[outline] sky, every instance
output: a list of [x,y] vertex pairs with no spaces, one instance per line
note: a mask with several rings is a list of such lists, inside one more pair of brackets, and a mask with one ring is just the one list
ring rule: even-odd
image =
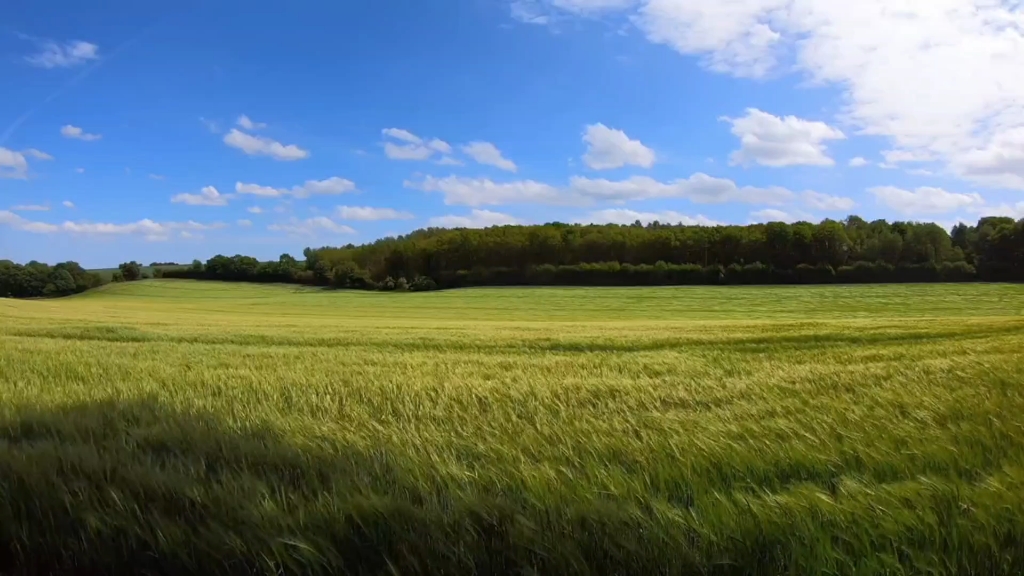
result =
[[126,260],[187,262],[221,253],[273,258],[284,252],[299,255],[304,247],[367,242],[429,226],[466,227],[553,222],[729,224],[861,217],[938,222],[946,228],[987,215],[1024,216],[1024,2],[1020,0],[551,0],[355,0],[344,2],[103,2],[14,0],[6,5],[0,29],[0,259],[79,262],[88,267],[109,267]]

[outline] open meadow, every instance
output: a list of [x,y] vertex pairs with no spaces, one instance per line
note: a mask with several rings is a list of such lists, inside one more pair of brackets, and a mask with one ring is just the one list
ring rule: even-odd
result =
[[288,286],[156,280],[107,286],[61,300],[0,300],[0,573],[390,573],[1024,574],[1024,285],[974,284],[740,287],[475,289],[427,293],[346,292]]

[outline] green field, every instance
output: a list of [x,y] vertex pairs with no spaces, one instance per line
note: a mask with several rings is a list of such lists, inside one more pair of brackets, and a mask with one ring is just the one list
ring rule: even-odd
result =
[[80,572],[105,573],[396,573],[1021,574],[1024,570],[1024,285],[933,285],[580,289],[484,289],[412,294],[331,291],[305,288],[156,280],[113,285],[60,300],[0,301],[0,573]]

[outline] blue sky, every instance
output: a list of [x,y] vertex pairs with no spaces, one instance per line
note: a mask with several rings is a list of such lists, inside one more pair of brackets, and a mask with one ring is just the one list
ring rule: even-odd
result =
[[0,36],[0,258],[111,266],[127,259],[188,261],[221,253],[272,257],[311,246],[357,243],[430,225],[466,226],[547,221],[733,223],[846,216],[973,223],[980,214],[1024,215],[1024,20],[1019,3],[1008,0],[937,0],[933,3],[866,0],[847,7],[831,0],[449,0],[439,2],[385,0],[336,3],[176,3],[106,2],[101,9],[78,2],[17,2],[6,11]]

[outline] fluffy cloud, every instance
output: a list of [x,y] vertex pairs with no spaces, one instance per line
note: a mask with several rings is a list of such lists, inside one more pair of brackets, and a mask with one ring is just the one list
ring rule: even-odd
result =
[[401,142],[400,144],[393,141],[385,142],[385,154],[388,158],[396,160],[426,160],[437,154],[447,155],[452,153],[452,147],[446,142],[436,138],[429,141],[425,140],[406,130],[397,128],[388,128],[381,131],[384,136]]
[[262,208],[258,206],[252,206],[248,208],[247,209],[248,212],[254,214],[259,214],[264,212]]
[[1024,217],[1024,202],[1018,202],[1014,204],[1008,204],[990,205],[975,207],[971,207],[969,211],[980,216],[1002,216],[1014,218],[1016,221]]
[[236,182],[235,189],[236,193],[252,195],[271,198],[275,197],[292,196],[298,198],[306,198],[312,195],[335,195],[355,191],[357,186],[352,181],[338,177],[331,177],[324,180],[308,180],[301,185],[294,186],[290,189],[284,188],[276,188],[248,183]]
[[777,187],[760,188],[749,186],[739,187],[731,180],[712,177],[702,173],[697,173],[686,179],[679,179],[669,182],[661,182],[645,176],[635,176],[625,180],[615,181],[574,177],[570,181],[569,190],[571,194],[590,200],[620,202],[661,198],[676,198],[687,199],[696,203],[720,203],[737,202],[761,204],[777,204],[790,200],[794,194],[785,188]]
[[458,228],[484,228],[492,226],[499,226],[516,224],[520,223],[517,219],[509,215],[493,211],[477,209],[473,209],[469,215],[448,215],[431,218],[428,224],[433,227]]
[[589,213],[586,217],[577,221],[581,223],[614,224],[631,224],[637,221],[647,224],[655,221],[665,224],[675,224],[709,226],[721,225],[721,223],[708,218],[702,215],[691,216],[672,211],[648,212],[642,212],[626,209],[606,209]]
[[321,232],[326,232],[342,234],[354,234],[355,230],[348,226],[337,223],[326,217],[321,216],[302,220],[293,218],[284,223],[275,224],[268,226],[268,230],[282,232],[297,235],[314,235]]
[[740,139],[741,148],[731,154],[730,160],[732,164],[745,165],[758,164],[771,167],[781,167],[797,165],[830,166],[835,162],[828,156],[824,141],[846,138],[842,132],[822,122],[804,120],[794,116],[778,117],[751,107],[742,118],[722,118],[732,124],[731,132]]
[[588,167],[597,170],[613,169],[628,165],[650,168],[655,162],[656,156],[653,150],[645,146],[638,140],[631,140],[624,131],[609,128],[603,124],[599,123],[587,126],[582,139],[588,146],[587,151],[581,158]]
[[855,168],[867,166],[869,163],[869,161],[862,157],[854,157],[849,161],[848,165]]
[[564,202],[561,192],[555,187],[539,182],[528,180],[505,183],[496,183],[488,179],[476,179],[453,176],[442,178],[427,176],[422,181],[416,182],[406,181],[404,186],[430,192],[439,192],[443,194],[445,203],[451,205],[477,206],[522,203],[559,204]]
[[673,198],[686,199],[696,203],[718,203],[739,202],[759,204],[780,204],[792,199],[795,195],[785,188],[777,187],[758,188],[749,186],[739,187],[731,180],[712,177],[702,173],[696,173],[690,177],[669,182],[661,182],[649,177],[637,176],[618,181],[573,177],[567,186],[561,188],[531,180],[496,183],[488,179],[476,179],[453,176],[438,178],[428,176],[417,182],[406,181],[404,186],[431,192],[442,192],[446,204],[473,206],[530,203],[557,205],[579,205],[602,201],[613,202]]
[[461,147],[462,152],[480,164],[493,166],[502,170],[513,172],[517,172],[517,167],[515,163],[503,157],[501,151],[493,144],[489,142],[475,141]]
[[826,211],[846,211],[850,210],[855,206],[855,202],[851,198],[834,196],[813,191],[805,191],[802,195],[804,202],[809,206],[816,209]]
[[182,193],[172,197],[172,203],[183,203],[189,205],[216,206],[223,206],[227,205],[229,197],[226,195],[220,194],[216,188],[212,186],[207,186],[202,188],[199,194]]
[[43,68],[69,67],[79,65],[99,58],[98,45],[78,40],[61,44],[51,41],[45,41],[39,42],[40,51],[24,58],[31,65]]
[[389,220],[404,220],[414,218],[411,213],[388,208],[361,207],[353,206],[338,206],[336,210],[336,215],[339,219],[346,220],[368,221]]
[[754,223],[780,222],[791,223],[799,221],[810,221],[813,219],[810,215],[800,212],[789,212],[777,209],[765,209],[753,212],[750,215]]
[[54,157],[51,155],[34,148],[23,150],[23,154],[27,157],[33,158],[34,160],[49,161],[54,160]]
[[[1024,124],[1024,75],[1019,73],[1024,45],[1024,17],[1020,0],[948,0],[920,1],[862,0],[855,2],[824,0],[640,0],[622,9],[650,41],[671,47],[684,54],[701,57],[706,67],[729,75],[754,77],[795,71],[811,82],[842,90],[840,118],[861,133],[889,139],[894,149],[927,154],[947,163],[956,175],[988,185],[1024,188],[1024,156],[1019,145]],[[544,0],[543,5],[555,9],[560,0]]]
[[74,203],[68,200],[62,201],[62,205],[67,208],[72,209],[75,207]]
[[53,160],[53,157],[46,153],[35,149],[28,149],[21,152],[0,147],[0,178],[25,179],[28,175],[28,171],[29,167],[28,158],[32,158],[36,160]]
[[82,128],[71,125],[63,125],[60,130],[61,135],[66,138],[87,141],[93,141],[101,139],[103,135],[97,134],[86,133]]
[[309,157],[309,151],[301,148],[293,144],[285,145],[266,137],[250,135],[233,128],[223,138],[224,143],[231,147],[236,148],[249,155],[261,155],[268,156],[280,161],[294,161]]
[[173,232],[213,230],[225,227],[224,223],[216,223],[206,224],[193,221],[181,222],[158,222],[148,219],[122,224],[66,221],[61,224],[53,224],[28,220],[10,211],[0,211],[0,225],[5,225],[18,230],[36,233],[58,233],[62,232],[75,234],[108,236],[109,235],[137,235],[151,241],[166,240]]
[[983,207],[985,203],[981,196],[975,193],[967,194],[949,192],[940,188],[928,187],[920,187],[912,191],[890,186],[882,186],[869,189],[879,202],[900,213],[909,216],[916,216],[928,214],[939,214],[951,212],[961,209]]
[[50,207],[47,205],[17,205],[10,208],[10,211],[16,212],[23,211],[49,211]]
[[267,127],[267,123],[261,123],[252,121],[248,116],[243,114],[236,121],[237,125],[244,129],[251,131],[262,129]]
[[252,226],[252,221],[247,219],[240,219],[236,221],[236,224],[241,227],[248,227]]

